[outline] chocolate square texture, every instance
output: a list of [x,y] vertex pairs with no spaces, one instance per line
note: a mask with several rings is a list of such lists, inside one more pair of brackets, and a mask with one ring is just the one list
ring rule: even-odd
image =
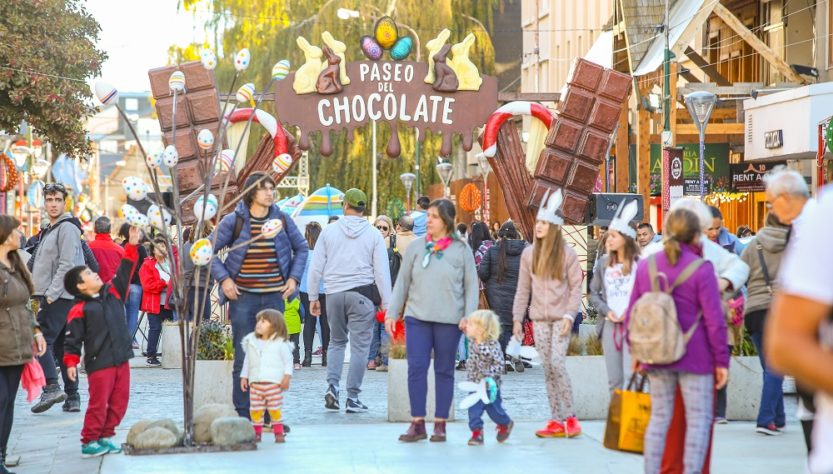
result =
[[555,147],[568,152],[575,152],[579,143],[582,133],[583,125],[560,115],[556,114],[545,141],[546,146]]
[[218,122],[221,114],[219,107],[216,90],[210,89],[189,93],[187,96],[191,118],[195,124],[203,124],[211,122]]
[[589,201],[589,195],[584,195],[570,190],[566,190],[564,198],[564,202],[561,209],[567,224],[579,224],[585,221],[586,212]]
[[529,209],[535,211],[539,208],[544,195],[548,191],[552,192],[563,187],[545,180],[536,178],[533,182],[533,187],[528,197],[527,206]]
[[619,120],[621,113],[621,104],[602,97],[598,97],[593,107],[588,121],[588,125],[609,134],[613,133]]
[[621,104],[626,101],[630,93],[632,85],[632,79],[629,75],[609,69],[605,69],[605,72],[598,90],[599,94]]
[[558,105],[557,110],[564,116],[583,123],[587,122],[587,120],[592,110],[595,99],[594,94],[577,87],[568,87]]
[[562,185],[566,183],[570,173],[574,159],[573,155],[564,152],[553,148],[544,148],[541,153],[538,160],[535,172],[535,178],[544,179],[555,184]]
[[573,164],[566,186],[569,190],[575,191],[581,194],[592,194],[600,171],[598,165],[589,164],[580,160],[576,160]]
[[578,156],[582,159],[596,165],[600,164],[605,160],[610,141],[610,135],[595,130],[591,128],[585,129],[579,145]]
[[[160,126],[163,131],[169,131],[174,128],[173,119],[173,97],[165,97],[157,100],[155,105]],[[184,95],[177,95],[176,119],[176,128],[187,127],[190,122],[188,108],[188,101]]]
[[199,60],[180,64],[180,69],[184,73],[186,81],[186,91],[189,93],[204,89],[215,89],[215,82],[213,76],[213,72],[205,68]]
[[567,79],[567,83],[573,86],[577,86],[590,91],[595,91],[601,81],[604,74],[604,69],[602,66],[582,58],[577,58],[572,64]]
[[[176,129],[176,147],[180,161],[198,157],[197,156],[198,150],[195,137],[190,128],[184,128],[180,129]],[[163,133],[163,144],[166,146],[173,144],[173,139],[174,131],[168,131]]]

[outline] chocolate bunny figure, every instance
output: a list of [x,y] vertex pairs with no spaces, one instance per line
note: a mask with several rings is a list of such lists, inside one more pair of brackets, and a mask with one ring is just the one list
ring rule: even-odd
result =
[[433,89],[439,92],[453,92],[457,91],[459,84],[457,76],[453,69],[446,63],[447,56],[451,49],[450,45],[446,44],[440,49],[438,53],[433,56],[435,80],[432,85]]
[[316,84],[316,91],[320,94],[339,94],[343,89],[340,79],[340,70],[339,65],[341,61],[340,57],[327,46],[322,47],[323,53],[327,60],[327,66],[321,72],[318,77]]

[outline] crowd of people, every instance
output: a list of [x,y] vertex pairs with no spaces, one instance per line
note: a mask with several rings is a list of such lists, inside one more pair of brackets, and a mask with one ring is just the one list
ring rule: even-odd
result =
[[[343,194],[344,215],[325,224],[311,222],[302,229],[275,204],[275,181],[255,172],[245,184],[246,194],[233,211],[216,223],[187,228],[179,245],[126,224],[118,230],[119,244],[112,239],[111,220],[104,215],[94,222],[95,237],[87,245],[79,221],[65,211],[66,189],[53,183],[44,187],[46,224],[38,235],[26,242],[14,217],[0,215],[0,274],[5,284],[0,304],[15,324],[0,327],[0,454],[5,457],[19,382],[35,357],[43,373],[43,392],[31,411],[41,414],[60,402],[65,412],[81,411],[78,383],[79,364],[86,370],[90,394],[81,439],[84,457],[120,452],[110,439],[129,404],[129,359],[137,348],[138,314],[147,314],[146,364],[160,365],[158,349],[163,320],[212,316],[211,290],[216,287],[221,304],[227,304],[234,350],[232,403],[239,416],[251,419],[258,441],[265,426],[271,426],[276,442],[286,441],[280,408],[295,372],[313,364],[315,333],[319,333],[321,365],[327,368],[324,409],[357,413],[370,409],[359,399],[366,370],[387,371],[394,332],[404,325],[411,423],[398,440],[410,443],[430,438],[426,426],[429,369],[434,371],[436,404],[430,442],[444,442],[454,390],[455,370],[465,370],[468,381],[489,386],[490,402],[479,401],[469,408],[470,445],[483,445],[483,412],[497,424],[497,442],[508,440],[514,424],[501,403],[502,375],[531,367],[509,346],[534,343],[544,373],[551,418],[534,434],[545,439],[581,435],[565,361],[573,327],[581,312],[585,272],[589,283],[589,302],[598,314],[595,328],[603,348],[610,391],[625,389],[634,375],[647,376],[651,395],[651,417],[645,437],[645,472],[708,472],[714,423],[726,423],[729,356],[747,332],[759,355],[764,374],[756,431],[764,435],[781,435],[786,423],[782,385],[784,373],[795,375],[802,387],[801,417],[813,473],[833,470],[832,454],[818,447],[833,444],[833,387],[829,330],[824,330],[833,301],[833,254],[822,240],[828,234],[833,192],[812,201],[805,180],[795,171],[779,170],[766,177],[769,215],[756,235],[744,225],[735,236],[725,227],[721,211],[690,198],[677,201],[666,214],[660,236],[648,222],[634,226],[627,201],[593,243],[586,269],[564,236],[560,191],[545,196],[531,236],[522,236],[513,222],[460,224],[451,200],[419,198],[416,210],[394,221],[387,216],[366,219],[367,195],[355,187]],[[683,344],[672,357],[647,355],[643,338],[657,336],[631,323],[651,320],[662,305],[672,304],[675,330]],[[174,287],[176,260],[202,237],[210,237],[225,258],[213,258],[209,272],[185,259],[182,275],[190,304],[187,314],[177,314]],[[266,236],[263,225],[278,218],[283,231]],[[341,383],[348,343],[351,355],[345,381]]]

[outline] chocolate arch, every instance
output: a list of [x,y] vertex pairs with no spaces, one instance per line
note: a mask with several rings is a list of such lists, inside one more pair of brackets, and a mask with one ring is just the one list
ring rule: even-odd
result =
[[419,129],[419,140],[423,141],[428,131],[443,135],[441,154],[448,157],[451,153],[452,137],[455,133],[462,137],[464,150],[471,150],[474,140],[475,129],[483,125],[497,107],[497,81],[495,77],[481,75],[483,82],[478,91],[439,92],[422,80],[428,74],[428,65],[422,62],[406,61],[356,61],[347,64],[347,73],[351,80],[340,93],[323,95],[318,93],[296,94],[293,88],[294,72],[274,85],[278,119],[290,126],[297,126],[301,133],[299,144],[302,150],[308,150],[310,133],[321,132],[322,140],[320,151],[325,157],[332,154],[331,131],[346,130],[351,141],[355,130],[375,120],[388,123],[392,131],[385,153],[391,157],[399,157],[401,150],[398,134],[399,125]]

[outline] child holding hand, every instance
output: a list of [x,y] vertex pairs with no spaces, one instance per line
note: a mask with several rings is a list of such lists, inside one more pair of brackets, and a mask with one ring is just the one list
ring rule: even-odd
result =
[[469,340],[469,356],[466,362],[468,380],[475,383],[480,383],[483,379],[488,377],[492,378],[497,386],[497,391],[493,401],[487,404],[480,399],[468,409],[469,421],[469,426],[472,432],[468,445],[475,446],[483,444],[483,425],[482,415],[484,410],[497,425],[497,441],[501,443],[508,439],[514,424],[503,408],[500,393],[500,375],[505,373],[505,359],[499,343],[500,329],[500,323],[497,314],[490,310],[477,310],[461,321],[460,326]]
[[241,391],[250,393],[250,415],[256,435],[256,442],[261,440],[266,409],[269,413],[276,444],[285,442],[284,426],[281,421],[281,409],[284,392],[288,390],[293,372],[292,344],[288,340],[288,331],[284,316],[279,310],[267,309],[259,312],[256,316],[255,331],[244,337],[241,343],[245,356],[240,379]]

